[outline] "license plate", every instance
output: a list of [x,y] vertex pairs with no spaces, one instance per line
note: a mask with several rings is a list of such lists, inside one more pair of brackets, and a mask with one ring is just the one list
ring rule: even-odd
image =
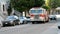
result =
[[9,23],[4,23],[7,24]]

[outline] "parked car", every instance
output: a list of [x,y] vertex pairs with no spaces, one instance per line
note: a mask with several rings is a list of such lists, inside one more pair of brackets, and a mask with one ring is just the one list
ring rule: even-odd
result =
[[27,18],[23,16],[21,16],[20,18],[19,16],[20,24],[26,24],[27,23],[26,20]]
[[30,17],[26,17],[26,22],[28,23],[32,22],[30,20]]
[[56,15],[49,15],[49,19],[52,20],[56,20]]
[[3,26],[8,25],[13,25],[13,26],[20,23],[18,17],[16,16],[9,16],[5,19],[7,20],[2,21],[3,25]]

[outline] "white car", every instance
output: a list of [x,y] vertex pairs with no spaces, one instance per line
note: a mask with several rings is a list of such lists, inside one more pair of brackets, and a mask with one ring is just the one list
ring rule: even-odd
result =
[[30,19],[31,21],[30,17],[26,17],[26,19],[27,23],[31,23],[31,22]]
[[20,18],[19,16],[20,24],[26,24],[27,22],[26,21],[26,17],[22,16]]
[[49,15],[49,19],[52,20],[56,20],[56,18],[57,20],[56,15]]

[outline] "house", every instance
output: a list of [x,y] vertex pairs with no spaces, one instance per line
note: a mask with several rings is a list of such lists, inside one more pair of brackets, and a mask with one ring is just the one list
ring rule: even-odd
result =
[[59,14],[60,14],[60,7],[57,7],[56,9],[56,13]]
[[10,1],[11,0],[0,0],[0,18],[1,18],[5,19],[8,15],[7,11]]

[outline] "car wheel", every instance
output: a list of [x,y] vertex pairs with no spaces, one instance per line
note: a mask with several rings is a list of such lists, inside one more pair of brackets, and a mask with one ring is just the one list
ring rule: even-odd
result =
[[45,22],[49,22],[49,18],[48,20]]
[[28,24],[27,20],[25,23]]
[[40,21],[44,24],[47,22],[45,21]]
[[27,24],[27,22],[25,21],[23,21],[23,24]]
[[5,27],[5,24],[3,24],[2,27]]
[[1,26],[4,27],[5,27],[5,25]]
[[20,25],[20,22],[18,22],[18,25]]
[[32,24],[35,24],[35,22],[32,22]]
[[55,19],[56,21],[56,18]]
[[15,26],[15,23],[13,23],[13,26]]
[[60,29],[60,26],[58,26],[58,29]]
[[22,24],[21,22],[20,25]]
[[17,23],[16,21],[17,25],[20,25],[20,22]]

